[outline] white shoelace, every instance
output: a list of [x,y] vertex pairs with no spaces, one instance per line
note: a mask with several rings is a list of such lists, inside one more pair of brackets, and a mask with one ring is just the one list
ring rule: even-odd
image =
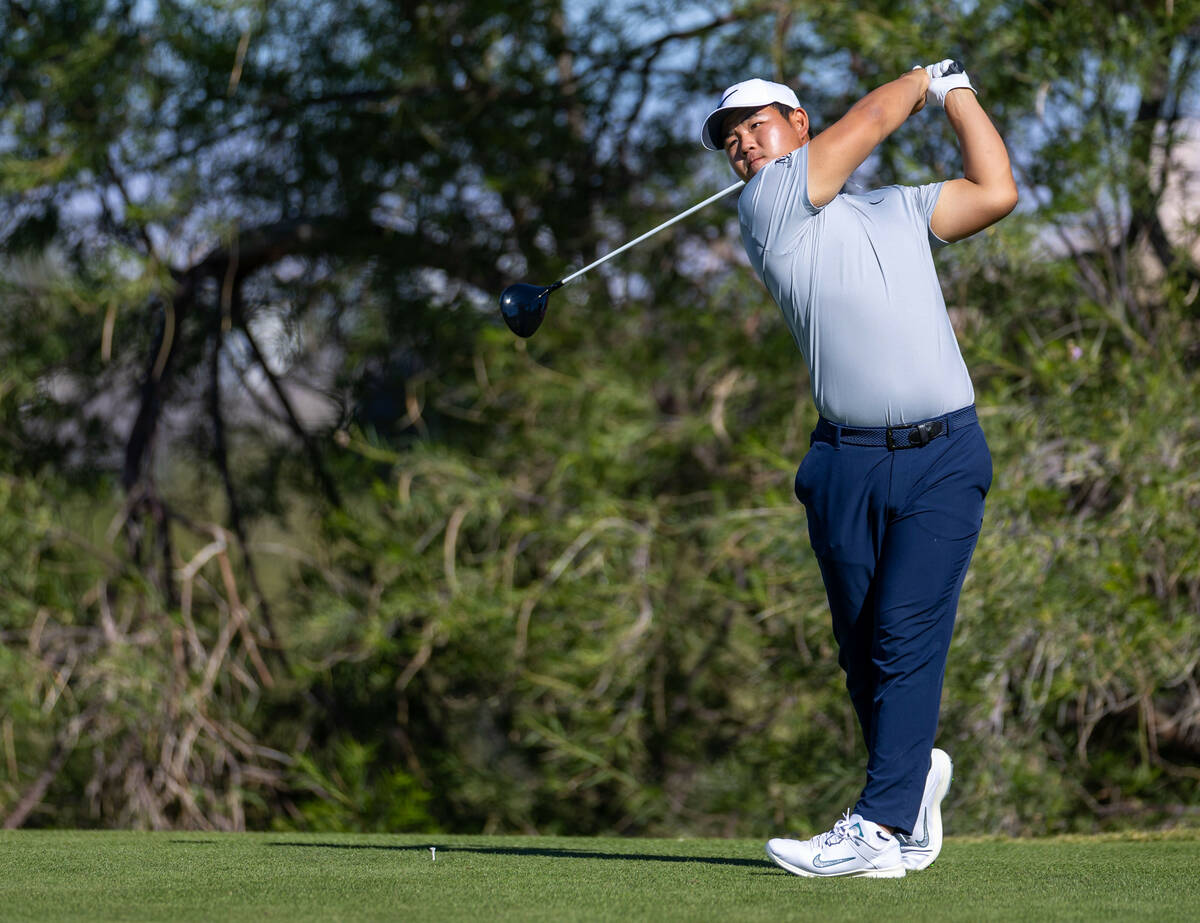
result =
[[809,842],[813,847],[826,847],[834,845],[849,836],[850,818],[850,812],[848,808],[841,819],[837,821],[832,829],[812,837]]

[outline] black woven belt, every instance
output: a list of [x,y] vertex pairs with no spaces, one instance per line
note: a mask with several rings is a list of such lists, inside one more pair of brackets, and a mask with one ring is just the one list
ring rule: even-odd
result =
[[840,425],[821,417],[813,434],[814,438],[836,445],[841,443],[869,447],[885,447],[890,450],[896,450],[923,447],[936,438],[949,435],[952,429],[976,422],[977,418],[975,409],[972,405],[948,414],[915,423],[886,427],[852,427]]

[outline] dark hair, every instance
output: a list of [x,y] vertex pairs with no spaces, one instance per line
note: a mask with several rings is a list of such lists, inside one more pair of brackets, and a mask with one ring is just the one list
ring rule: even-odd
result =
[[794,111],[794,107],[790,107],[783,103],[779,102],[774,102],[772,105],[785,119],[790,117],[790,116]]

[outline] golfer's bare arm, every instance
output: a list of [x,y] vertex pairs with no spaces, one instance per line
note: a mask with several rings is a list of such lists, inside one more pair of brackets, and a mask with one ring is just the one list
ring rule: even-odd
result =
[[957,89],[948,93],[945,99],[946,113],[959,140],[963,158],[964,177],[945,182],[930,220],[930,229],[945,241],[956,241],[982,230],[1009,214],[1016,205],[1018,194],[1006,148],[998,132],[970,89]]
[[814,206],[820,207],[833,200],[851,174],[867,157],[877,145],[900,126],[909,116],[923,107],[930,79],[924,69],[916,69],[872,91],[857,102],[843,117],[809,141],[808,191],[810,200]]

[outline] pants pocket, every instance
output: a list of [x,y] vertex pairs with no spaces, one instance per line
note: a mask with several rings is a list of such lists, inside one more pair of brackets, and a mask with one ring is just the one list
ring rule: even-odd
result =
[[813,487],[823,479],[823,473],[828,463],[828,455],[833,451],[833,447],[823,442],[813,442],[797,469],[794,482],[794,492],[797,499],[807,507],[812,496]]
[[931,485],[907,511],[905,516],[935,538],[952,541],[967,539],[977,536],[982,526],[986,496],[991,484],[993,473],[991,459],[982,431],[977,430],[966,437],[939,462]]

